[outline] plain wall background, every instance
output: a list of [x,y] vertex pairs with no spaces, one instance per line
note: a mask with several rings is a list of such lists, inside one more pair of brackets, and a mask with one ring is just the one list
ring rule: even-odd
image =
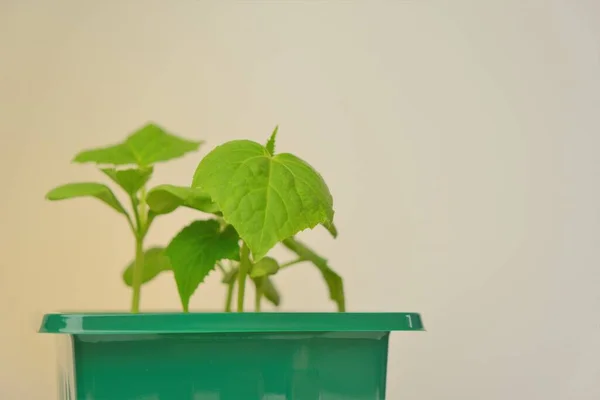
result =
[[[322,172],[333,192],[340,237],[335,241],[321,228],[302,237],[321,251],[345,278],[350,311],[417,311],[423,313],[428,333],[394,334],[391,349],[388,390],[390,399],[520,399],[572,400],[600,398],[600,205],[598,148],[600,144],[600,3],[589,1],[255,1],[5,1],[0,1],[0,170],[2,188],[0,230],[0,398],[10,400],[55,398],[54,340],[35,333],[42,313],[63,310],[127,310],[131,294],[120,282],[121,269],[132,258],[133,244],[125,223],[113,211],[92,200],[47,204],[42,197],[49,188],[68,181],[104,179],[93,168],[68,164],[80,149],[113,143],[151,119],[184,136],[208,141],[202,152],[158,168],[154,182],[188,183],[199,158],[217,144],[236,137],[265,141],[276,124],[280,124],[279,151],[294,151]],[[284,310],[334,310],[317,272],[308,265],[291,269],[276,278],[284,293]],[[179,303],[171,275],[164,275],[146,287],[141,304],[145,310],[177,310]],[[148,244],[163,244],[196,214],[182,210],[155,223]],[[221,309],[224,293],[216,273],[192,300],[193,309]]]

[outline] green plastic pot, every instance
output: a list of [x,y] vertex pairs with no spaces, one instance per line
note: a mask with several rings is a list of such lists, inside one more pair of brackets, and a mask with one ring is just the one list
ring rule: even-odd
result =
[[60,368],[60,400],[371,400],[385,400],[388,339],[391,331],[422,331],[421,315],[414,313],[154,313],[150,314],[49,314],[44,317],[40,332],[59,334],[63,347]]

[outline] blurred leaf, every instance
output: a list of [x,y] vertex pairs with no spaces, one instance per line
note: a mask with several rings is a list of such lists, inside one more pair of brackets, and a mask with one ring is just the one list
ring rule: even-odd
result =
[[236,267],[232,269],[225,274],[224,275],[222,279],[222,283],[229,284],[233,282],[237,279],[238,269],[237,267]]
[[337,228],[333,222],[329,223],[326,223],[322,224],[329,232],[332,236],[333,238],[337,238],[338,234]]
[[116,183],[131,196],[133,196],[147,183],[151,176],[153,171],[152,167],[147,168],[136,168],[120,170],[113,168],[100,169],[104,173],[112,180]]
[[116,197],[110,188],[104,184],[89,182],[83,183],[72,183],[63,185],[55,188],[48,192],[46,196],[47,200],[55,201],[83,197],[93,197],[103,202],[121,214],[128,215],[126,211]]
[[250,278],[256,278],[274,274],[279,270],[279,266],[278,262],[274,259],[270,257],[265,257],[259,261],[252,266],[250,273]]
[[202,142],[189,140],[178,137],[168,132],[156,124],[150,123],[130,135],[124,142],[106,147],[92,149],[83,151],[76,155],[73,161],[79,163],[85,163],[89,162],[98,164],[119,165],[137,164],[139,166],[146,167],[158,162],[166,161],[180,157],[189,152],[196,151]]
[[[142,284],[150,281],[162,272],[165,271],[171,270],[171,266],[170,261],[165,252],[165,248],[159,247],[154,247],[144,251],[144,264],[142,278]],[[123,273],[123,278],[125,285],[132,287],[133,271],[135,261],[134,259],[126,268]]]
[[281,241],[283,245],[298,255],[302,259],[309,261],[317,267],[321,273],[327,285],[331,299],[336,302],[338,311],[342,312],[345,311],[345,299],[343,281],[341,277],[329,267],[326,259],[320,256],[307,246],[299,241],[292,237]]
[[220,214],[217,206],[212,200],[208,194],[200,189],[185,187],[164,184],[157,186],[148,192],[146,200],[149,207],[156,214],[166,214],[171,212],[180,207],[186,207],[209,213]]
[[[270,277],[267,276],[260,278],[257,278],[261,280],[260,285],[261,285],[263,297],[276,306],[279,306],[281,302],[280,294]],[[256,281],[253,282],[257,285]]]

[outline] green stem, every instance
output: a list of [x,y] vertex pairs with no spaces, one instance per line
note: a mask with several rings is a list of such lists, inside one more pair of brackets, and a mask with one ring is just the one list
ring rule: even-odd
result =
[[261,309],[261,302],[263,294],[262,285],[262,279],[264,278],[258,278],[256,283],[255,304],[255,311],[260,313]]
[[244,312],[244,305],[245,287],[247,274],[250,269],[251,265],[249,254],[249,249],[245,242],[243,242],[240,254],[240,260],[238,276],[238,289],[237,308],[237,312]]
[[139,210],[139,203],[135,197],[131,196],[130,198],[131,202],[131,206],[133,211],[135,224],[132,223],[132,224],[134,231],[134,235],[139,236],[141,231],[141,224],[140,226],[141,220]]
[[306,260],[302,258],[297,258],[299,259],[294,260],[284,263],[281,264],[279,268],[281,269],[300,263],[306,261]]
[[130,227],[134,236],[137,235],[137,230],[136,226],[128,212],[126,215],[126,216],[128,223],[128,224]]
[[135,237],[135,258],[132,281],[132,286],[133,292],[131,308],[131,313],[139,313],[140,305],[141,289],[144,265],[144,241],[148,228],[147,223],[148,221],[146,203],[146,190],[144,186],[140,192],[139,204],[136,204],[135,198],[132,195],[131,200],[135,218],[135,227],[134,231]]
[[235,284],[235,280],[234,280],[228,284],[227,297],[226,299],[225,312],[231,312],[232,310],[232,303],[234,290]]
[[141,287],[143,272],[144,261],[143,242],[143,238],[139,237],[136,237],[135,258],[135,262],[133,272],[132,283],[133,293],[131,309],[132,313],[139,313]]
[[146,231],[146,225],[148,221],[148,212],[147,208],[146,197],[147,191],[145,185],[140,189],[139,209],[139,213],[140,223],[138,227],[141,233]]
[[142,235],[145,237],[148,232],[149,229],[156,216],[156,215],[152,214],[154,213],[148,212],[147,217],[145,221],[145,225],[143,230]]
[[300,259],[309,261],[319,269],[329,289],[330,298],[336,302],[339,312],[346,312],[343,279],[329,267],[327,260],[316,253],[306,245],[292,237],[282,241],[281,243],[287,248],[298,255]]

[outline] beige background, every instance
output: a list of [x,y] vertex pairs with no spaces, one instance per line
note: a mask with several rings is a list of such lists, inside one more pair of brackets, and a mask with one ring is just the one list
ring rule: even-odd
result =
[[[184,136],[208,140],[204,153],[216,144],[236,137],[265,141],[275,124],[280,124],[279,150],[296,152],[322,172],[334,193],[340,237],[334,242],[322,229],[305,235],[345,277],[350,310],[422,311],[429,332],[421,334],[397,334],[393,336],[389,372],[389,399],[501,399],[579,400],[600,398],[600,274],[599,270],[600,206],[598,146],[600,142],[600,3],[593,1],[285,1],[0,1],[0,171],[2,188],[0,230],[0,399],[54,399],[54,341],[35,332],[42,313],[60,310],[125,310],[131,294],[120,282],[121,269],[130,259],[134,247],[124,222],[110,210],[90,200],[59,204],[44,203],[45,190],[66,181],[103,179],[93,168],[69,165],[70,157],[80,149],[114,142],[150,119]],[[307,265],[283,273],[276,280],[285,291],[285,310],[333,310],[317,273]],[[179,304],[171,276],[165,275],[148,286],[143,294],[143,309],[177,309]],[[154,182],[188,183],[201,153],[158,168]],[[182,211],[156,223],[149,244],[163,244],[195,214]],[[192,300],[193,309],[220,309],[224,293],[215,276]]]

